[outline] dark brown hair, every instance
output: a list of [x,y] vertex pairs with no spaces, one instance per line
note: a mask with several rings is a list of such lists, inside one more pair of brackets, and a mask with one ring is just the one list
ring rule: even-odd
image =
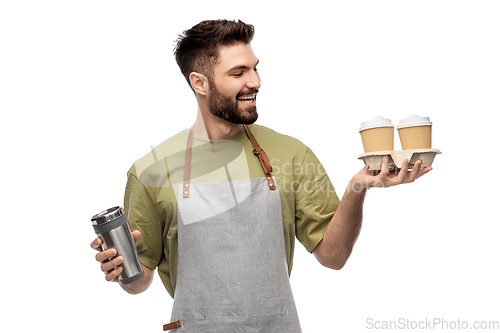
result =
[[178,65],[187,82],[191,86],[189,78],[190,73],[195,71],[209,77],[213,74],[212,70],[217,61],[220,47],[225,46],[234,45],[238,43],[243,43],[248,44],[252,41],[254,33],[254,27],[241,21],[217,20],[207,20],[201,22],[190,29],[184,31],[178,38],[174,53]]

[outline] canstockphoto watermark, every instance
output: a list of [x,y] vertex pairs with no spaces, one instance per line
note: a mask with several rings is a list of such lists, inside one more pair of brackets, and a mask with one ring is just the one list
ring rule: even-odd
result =
[[273,174],[277,175],[281,174],[286,175],[296,175],[306,174],[323,176],[327,174],[323,166],[320,164],[309,162],[302,163],[296,162],[295,163],[287,162],[280,164],[278,159],[271,159],[270,161],[273,167]]
[[379,320],[372,318],[367,318],[365,324],[365,329],[382,330],[461,330],[500,330],[500,321],[496,320],[471,321],[458,318],[450,320],[443,318],[435,318],[426,318],[419,320],[415,320],[407,318],[400,318],[393,320]]
[[306,162],[301,163],[297,162],[293,163],[289,162],[282,163],[277,159],[271,159],[270,161],[273,167],[272,175],[280,179],[280,184],[282,187],[282,191],[286,193],[291,192],[300,192],[312,194],[313,193],[320,192],[324,193],[328,196],[333,193],[336,193],[332,184],[324,178],[327,174],[324,168],[320,163]]

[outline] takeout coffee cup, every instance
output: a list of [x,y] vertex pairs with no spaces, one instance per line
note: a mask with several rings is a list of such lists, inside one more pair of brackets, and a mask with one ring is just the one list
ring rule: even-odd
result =
[[362,140],[365,153],[379,151],[389,151],[394,149],[394,126],[390,119],[386,119],[380,116],[368,121],[362,122],[359,130]]
[[421,117],[417,115],[412,115],[407,118],[400,120],[397,129],[400,137],[401,145],[403,150],[424,149],[431,149],[432,126],[429,117]]

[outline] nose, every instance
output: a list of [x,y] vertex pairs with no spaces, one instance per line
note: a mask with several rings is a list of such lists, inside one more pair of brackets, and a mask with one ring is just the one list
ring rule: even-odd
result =
[[255,70],[253,70],[249,72],[249,76],[246,86],[251,89],[260,89],[261,83],[260,77],[257,71]]

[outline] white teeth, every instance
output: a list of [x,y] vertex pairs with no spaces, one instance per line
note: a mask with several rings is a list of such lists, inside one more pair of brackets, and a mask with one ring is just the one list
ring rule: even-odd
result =
[[254,96],[241,97],[238,99],[243,100],[252,100],[254,99],[256,95],[252,95]]

